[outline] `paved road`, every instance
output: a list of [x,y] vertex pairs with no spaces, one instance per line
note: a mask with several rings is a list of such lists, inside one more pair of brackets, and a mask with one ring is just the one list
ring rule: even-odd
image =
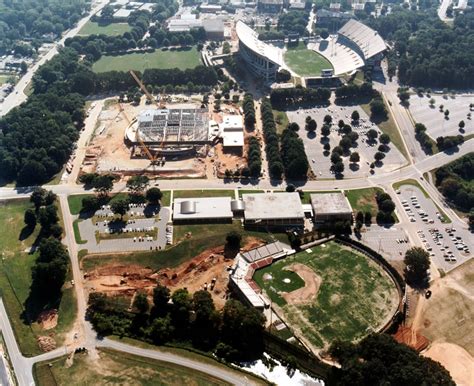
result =
[[19,385],[34,385],[34,381],[31,366],[21,353],[16,342],[15,336],[9,321],[6,310],[4,306],[3,299],[0,298],[0,328],[2,332],[11,362],[13,366]]
[[58,42],[31,67],[27,71],[15,86],[13,91],[7,96],[2,104],[0,104],[0,117],[8,113],[13,108],[26,101],[27,97],[23,92],[32,79],[34,74],[38,69],[42,65],[52,58],[53,56],[57,54],[59,46],[63,46],[66,39],[73,37],[77,34],[82,27],[86,24],[90,17],[104,7],[108,2],[108,0],[100,0],[91,10],[87,16],[86,16],[77,23],[76,27],[70,30],[63,35],[62,39]]

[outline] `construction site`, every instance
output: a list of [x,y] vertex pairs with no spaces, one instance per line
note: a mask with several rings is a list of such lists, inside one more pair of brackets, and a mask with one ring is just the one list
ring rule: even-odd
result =
[[85,173],[117,173],[125,176],[141,173],[170,178],[215,178],[223,175],[227,169],[234,171],[244,167],[248,164],[245,158],[247,138],[251,134],[245,130],[243,120],[239,106],[229,101],[222,103],[222,109],[216,113],[211,106],[202,103],[203,95],[162,95],[157,98],[148,92],[137,76],[130,70],[131,75],[144,94],[139,103],[129,103],[117,98],[109,98],[94,102],[88,110],[88,116],[94,108],[102,110],[96,112],[97,120],[88,123],[94,127],[89,127],[90,136],[86,144],[84,159],[80,168],[79,175]]

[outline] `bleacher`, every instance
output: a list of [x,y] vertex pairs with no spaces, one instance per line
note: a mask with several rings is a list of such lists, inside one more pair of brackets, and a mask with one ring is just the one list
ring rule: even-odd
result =
[[355,43],[360,50],[363,56],[363,59],[366,60],[382,52],[386,49],[386,45],[384,41],[377,32],[365,25],[353,19],[351,19],[339,29],[338,34],[346,38]]

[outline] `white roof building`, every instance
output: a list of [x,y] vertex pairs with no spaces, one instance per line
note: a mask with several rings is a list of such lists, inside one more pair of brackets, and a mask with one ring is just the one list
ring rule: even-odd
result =
[[174,199],[173,212],[173,221],[181,222],[220,221],[231,221],[233,217],[233,213],[231,209],[231,197],[200,197],[198,198]]
[[243,147],[244,143],[243,120],[240,115],[226,115],[223,117],[223,121],[220,125],[220,129],[224,147]]

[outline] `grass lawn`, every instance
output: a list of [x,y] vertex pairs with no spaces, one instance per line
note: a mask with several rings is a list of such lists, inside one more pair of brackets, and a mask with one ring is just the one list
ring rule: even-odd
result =
[[112,23],[105,25],[101,25],[97,22],[93,22],[89,20],[83,27],[79,32],[78,35],[82,35],[85,36],[95,34],[101,34],[109,36],[116,36],[121,35],[126,32],[131,32],[131,27],[126,23]]
[[374,219],[378,211],[378,206],[376,202],[375,196],[377,191],[384,192],[379,188],[363,188],[365,189],[350,190],[344,191],[351,205],[354,212],[363,212],[370,211]]
[[284,54],[284,62],[295,72],[301,76],[320,76],[322,69],[333,69],[332,65],[325,57],[314,51],[307,49],[303,42],[302,42],[296,47],[289,47],[287,51]]
[[276,126],[276,130],[278,134],[282,134],[283,130],[286,129],[289,123],[288,117],[286,113],[286,112],[273,109],[273,115],[275,122]]
[[175,190],[173,193],[173,198],[187,198],[208,197],[226,197],[235,198],[235,194],[234,190],[208,190],[202,189],[204,190]]
[[10,78],[15,77],[16,79],[16,76],[14,75],[8,75],[0,74],[0,86],[7,82]]
[[75,239],[75,242],[78,244],[84,244],[88,242],[84,240],[82,240],[80,233],[79,226],[79,222],[83,221],[80,219],[78,219],[73,222],[73,227]]
[[102,56],[98,61],[93,64],[92,68],[94,72],[98,73],[116,70],[117,71],[124,71],[135,70],[143,72],[146,69],[166,69],[177,68],[183,70],[193,68],[201,64],[200,55],[195,46],[189,49],[173,50],[168,50],[158,49],[153,52],[148,53],[132,53],[123,55],[111,56]]
[[[387,121],[375,122],[382,132],[390,136],[391,142],[402,154],[408,161],[408,152],[404,144],[402,139],[401,134],[396,125],[394,119],[388,106],[387,107],[388,117]],[[361,104],[360,106],[369,117],[371,116],[370,105],[368,104]]]
[[[281,309],[285,317],[295,331],[299,330],[304,337],[316,347],[323,348],[336,339],[351,341],[365,336],[370,328],[377,330],[399,303],[395,285],[390,278],[375,262],[347,247],[340,246],[333,241],[324,245],[313,248],[311,253],[302,252],[279,261],[256,272],[253,279]],[[301,263],[312,269],[321,279],[321,285],[314,301],[306,304],[287,304],[279,292],[286,290],[285,283],[280,279],[288,276],[288,272],[283,268],[294,263]],[[262,279],[265,273],[272,275],[274,279],[268,280]]]
[[[425,197],[431,199],[427,191],[414,179],[407,179],[393,184],[393,188],[396,190],[400,188],[401,186],[405,185],[409,185],[417,187],[422,192]],[[433,201],[432,200],[433,203],[436,207],[441,216],[441,221],[444,223],[449,223],[453,222],[451,220],[441,208]]]
[[[259,238],[269,242],[273,241],[272,236],[281,241],[288,243],[288,239],[287,235],[282,233],[270,235],[266,232],[253,232],[245,231],[241,226],[239,220],[231,224],[212,224],[174,225],[174,237],[176,244],[163,251],[154,251],[138,252],[123,254],[102,254],[99,256],[92,255],[87,257],[82,260],[82,266],[85,271],[90,271],[100,266],[117,263],[118,264],[138,264],[156,270],[168,267],[175,267],[186,261],[191,259],[207,249],[219,246],[224,245],[227,233],[233,230],[240,232],[244,237],[251,236]],[[185,235],[190,231],[191,237],[185,239]]]
[[[82,208],[82,198],[94,196],[94,194],[79,194],[75,195],[68,195],[68,203],[70,211],[72,215],[78,215]],[[109,205],[115,201],[119,200],[128,199],[128,193],[120,193],[112,194],[107,202]],[[168,192],[163,192],[163,199],[167,203],[161,203],[165,206],[169,206],[170,194],[169,190]]]
[[[52,385],[100,385],[123,384],[152,385],[194,385],[198,386],[213,385],[227,385],[227,383],[210,375],[191,369],[170,363],[133,355],[108,349],[99,349],[99,364],[92,363],[86,354],[76,354],[72,366],[66,366],[66,357],[61,357],[52,361],[37,363],[34,367],[34,373],[37,384],[41,386]],[[52,366],[48,367],[50,362]]]
[[[27,356],[39,355],[40,350],[36,342],[36,336],[46,334],[36,323],[28,325],[21,316],[25,311],[23,305],[29,296],[31,281],[31,270],[38,254],[29,254],[24,251],[29,249],[39,234],[39,226],[30,234],[25,234],[21,237],[23,226],[23,219],[24,211],[32,206],[28,200],[14,200],[0,203],[0,254],[2,258],[0,265],[0,290],[18,343],[23,354]],[[62,340],[61,333],[67,331],[71,326],[76,314],[76,304],[74,297],[73,289],[64,289],[59,308],[59,318],[57,327],[47,333],[53,333],[58,343]]]

